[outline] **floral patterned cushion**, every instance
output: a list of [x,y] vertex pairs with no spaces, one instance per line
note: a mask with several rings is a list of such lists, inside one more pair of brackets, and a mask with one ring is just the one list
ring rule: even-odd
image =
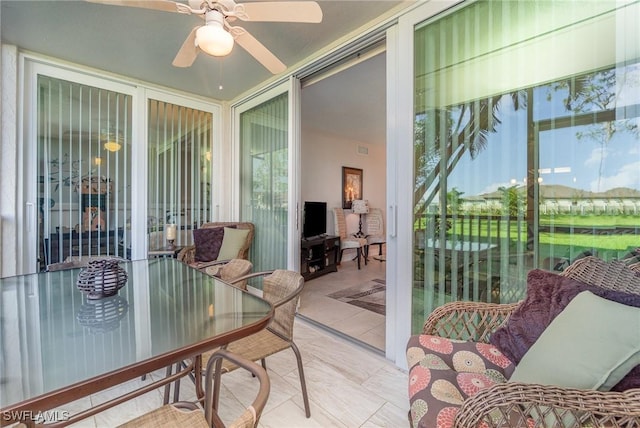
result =
[[409,386],[410,416],[414,428],[450,428],[461,405],[466,398],[473,396],[483,389],[498,383],[505,383],[514,371],[515,365],[493,345],[466,341],[458,341],[431,335],[415,335],[410,338],[407,347],[407,357],[409,369]]

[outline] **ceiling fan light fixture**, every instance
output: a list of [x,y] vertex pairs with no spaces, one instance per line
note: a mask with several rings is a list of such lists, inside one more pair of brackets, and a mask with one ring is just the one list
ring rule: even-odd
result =
[[110,152],[116,152],[120,150],[124,139],[121,133],[113,128],[103,129],[100,134],[100,140],[103,144],[104,149]]
[[110,152],[116,152],[120,150],[122,145],[115,141],[109,141],[104,143],[104,149]]
[[226,56],[232,51],[234,44],[233,36],[227,31],[223,27],[221,20],[223,19],[220,14],[220,21],[216,19],[211,19],[207,15],[207,24],[197,29],[195,43],[199,48],[208,54],[214,56]]

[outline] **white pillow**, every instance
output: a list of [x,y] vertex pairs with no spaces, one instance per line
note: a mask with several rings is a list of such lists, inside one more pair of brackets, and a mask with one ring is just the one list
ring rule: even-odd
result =
[[218,256],[217,260],[228,260],[237,258],[239,252],[244,245],[248,234],[251,230],[247,229],[231,228],[225,227],[222,244]]
[[577,295],[551,323],[521,359],[509,381],[542,384],[583,389],[596,389],[607,392],[626,375],[631,369],[640,363],[640,309],[604,299],[584,290]]

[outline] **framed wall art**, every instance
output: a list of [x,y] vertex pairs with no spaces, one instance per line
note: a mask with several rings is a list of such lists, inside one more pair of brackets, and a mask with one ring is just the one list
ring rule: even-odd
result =
[[363,185],[363,170],[349,167],[342,167],[342,205],[344,209],[351,209],[353,200],[362,199],[363,193],[362,189]]

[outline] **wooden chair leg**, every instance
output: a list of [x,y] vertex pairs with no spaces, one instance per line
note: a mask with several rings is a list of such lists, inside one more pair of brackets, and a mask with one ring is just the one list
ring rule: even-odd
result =
[[357,265],[359,271],[361,268],[361,248],[357,248]]

